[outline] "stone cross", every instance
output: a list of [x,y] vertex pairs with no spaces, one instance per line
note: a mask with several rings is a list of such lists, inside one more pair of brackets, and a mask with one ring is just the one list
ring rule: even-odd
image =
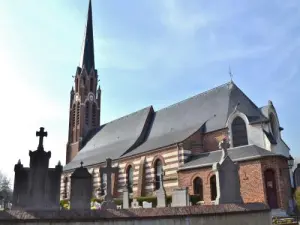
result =
[[113,174],[117,174],[119,170],[119,168],[117,167],[112,167],[112,159],[108,158],[106,160],[106,167],[100,169],[101,173],[105,173],[107,178],[106,179],[106,190],[105,201],[109,201],[113,200],[112,188],[112,184],[111,175]]
[[228,141],[226,137],[224,138],[223,139],[219,144],[219,147],[222,151],[222,156],[221,160],[224,160],[228,155],[228,148],[230,147],[230,143],[229,145]]
[[163,187],[163,183],[164,171],[161,171],[160,176],[160,188],[158,189],[162,189]]
[[43,138],[46,137],[47,137],[47,132],[44,131],[44,127],[40,127],[40,131],[38,131],[36,132],[36,136],[40,137],[39,138],[39,142],[38,149],[42,148],[43,146]]

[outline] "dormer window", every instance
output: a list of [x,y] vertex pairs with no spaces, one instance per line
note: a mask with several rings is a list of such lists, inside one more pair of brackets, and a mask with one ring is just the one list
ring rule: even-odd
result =
[[245,122],[242,118],[238,116],[233,120],[231,125],[232,131],[232,141],[233,147],[244,146],[244,145],[248,145],[248,140],[246,123]]

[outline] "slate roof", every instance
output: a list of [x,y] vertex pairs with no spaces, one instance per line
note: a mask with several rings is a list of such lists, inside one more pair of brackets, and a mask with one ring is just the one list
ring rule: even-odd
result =
[[250,123],[254,123],[268,120],[262,114],[260,110],[233,82],[229,82],[220,86],[155,112],[152,106],[146,108],[101,126],[98,130],[94,131],[95,135],[90,138],[87,143],[68,165],[64,167],[64,171],[73,169],[79,166],[82,160],[85,166],[101,163],[105,161],[107,157],[114,159],[122,158],[142,153],[159,148],[175,144],[184,140],[201,128],[205,132],[209,132],[225,128],[228,116],[233,112],[238,104],[238,110],[246,115]]
[[[272,152],[254,145],[245,145],[247,146],[242,146],[229,149],[228,150],[228,154],[230,158],[234,161],[241,161],[254,159],[258,159],[263,157],[272,156],[278,156],[278,155]],[[217,150],[212,152],[202,153],[190,159],[190,161],[186,163],[181,167],[180,166],[179,170],[184,170],[204,167],[211,166],[215,163],[220,161],[222,155],[222,151],[221,150]]]

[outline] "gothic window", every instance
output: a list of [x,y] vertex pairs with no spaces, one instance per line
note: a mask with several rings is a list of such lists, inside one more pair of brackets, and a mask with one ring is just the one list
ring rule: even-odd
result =
[[72,126],[74,127],[75,126],[76,118],[76,113],[75,104],[73,104],[72,109]]
[[233,121],[231,127],[232,125],[232,139],[233,147],[243,146],[248,144],[247,130],[246,125],[244,121],[241,117],[236,117]]
[[270,119],[271,130],[273,135],[275,139],[276,141],[277,139],[277,134],[278,134],[277,130],[276,121],[275,117],[273,113],[271,113],[269,117]]
[[86,103],[85,112],[85,121],[86,125],[89,125],[89,102]]
[[68,177],[65,177],[64,180],[64,188],[63,197],[65,200],[68,196]]
[[93,92],[93,88],[94,84],[93,79],[92,77],[90,80],[90,92]]
[[79,121],[80,111],[80,104],[81,103],[77,102],[77,111],[76,120],[76,124],[79,125]]
[[128,166],[126,174],[127,177],[126,177],[128,189],[129,193],[132,193],[133,191],[133,168],[130,164],[130,166]]
[[211,201],[212,201],[216,200],[217,194],[216,180],[216,176],[214,174],[212,177],[211,175],[210,182],[210,187],[211,197]]
[[155,163],[155,169],[154,167],[155,172],[154,170],[155,174],[155,188],[157,191],[160,187],[160,186],[162,175],[163,170],[162,169],[162,164],[161,160],[157,159]]
[[201,178],[200,177],[196,177],[193,181],[193,187],[194,195],[198,195],[199,196],[199,200],[202,201],[203,201],[203,183]]
[[97,107],[95,103],[92,105],[92,122],[93,126],[96,126],[96,121]]

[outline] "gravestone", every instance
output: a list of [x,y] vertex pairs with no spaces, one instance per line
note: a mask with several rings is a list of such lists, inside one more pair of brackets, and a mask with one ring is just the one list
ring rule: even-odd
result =
[[295,169],[293,173],[294,185],[295,188],[300,187],[300,162],[298,165],[297,163],[297,168]]
[[83,162],[81,162],[81,166],[75,170],[71,176],[71,183],[70,204],[70,209],[73,210],[90,210],[91,208],[92,190],[93,192],[92,175],[88,172],[87,168],[83,168]]
[[160,188],[156,191],[157,203],[157,208],[162,207],[166,207],[166,194],[163,184],[163,170],[160,175],[161,176],[160,183]]
[[140,208],[139,203],[137,200],[138,199],[133,199],[132,203],[131,204],[131,208]]
[[171,206],[173,207],[177,207],[188,206],[190,205],[189,195],[188,193],[188,189],[187,187],[185,188],[180,188],[174,189],[173,193],[172,194],[172,202]]
[[112,174],[115,174],[116,177],[117,173],[118,175],[119,169],[118,167],[112,167],[112,160],[109,158],[107,158],[106,161],[106,167],[100,169],[100,173],[102,178],[104,173],[105,175],[106,173],[106,194],[104,198],[104,200],[101,206],[102,209],[117,209],[117,207],[115,203],[114,203],[112,191]]
[[238,164],[234,163],[229,156],[227,151],[229,144],[225,137],[219,145],[222,150],[222,155],[221,160],[213,165],[213,170],[215,173],[216,177],[217,193],[217,197],[214,204],[222,204],[243,203],[240,190],[239,168]]
[[39,138],[39,143],[36,151],[29,151],[30,161],[30,168],[26,168],[22,166],[20,159],[15,166],[15,177],[13,193],[13,205],[12,203],[14,209],[37,210],[59,209],[60,180],[61,179],[62,167],[63,166],[59,165],[54,168],[49,168],[49,161],[51,157],[51,151],[45,152],[43,144],[44,137],[47,137],[47,133],[42,126],[38,132],[37,130],[36,134]]
[[123,190],[123,207],[124,209],[128,209],[129,207],[129,193],[128,189],[127,184],[126,184]]
[[152,202],[143,201],[142,206],[143,204],[143,208],[152,208]]

